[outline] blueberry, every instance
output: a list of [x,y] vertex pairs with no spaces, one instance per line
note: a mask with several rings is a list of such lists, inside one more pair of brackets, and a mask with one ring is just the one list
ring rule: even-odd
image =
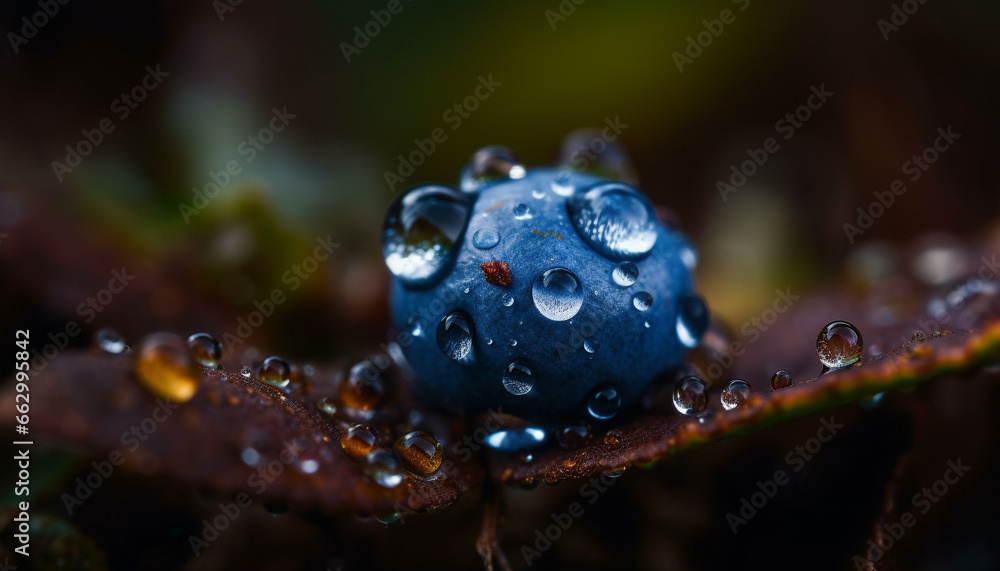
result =
[[681,234],[661,224],[649,200],[632,185],[592,174],[560,168],[525,169],[508,149],[489,147],[480,151],[465,169],[458,188],[431,184],[410,190],[395,201],[386,215],[382,248],[392,274],[391,315],[396,338],[417,379],[418,395],[427,404],[456,407],[471,415],[491,409],[525,419],[532,425],[549,428],[572,421],[606,421],[637,402],[645,386],[654,378],[678,368],[708,326],[708,312],[692,285],[693,248]]

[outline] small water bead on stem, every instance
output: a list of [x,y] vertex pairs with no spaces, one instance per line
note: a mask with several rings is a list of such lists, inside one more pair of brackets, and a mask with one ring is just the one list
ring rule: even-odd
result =
[[272,356],[265,359],[258,370],[258,377],[260,381],[267,383],[280,388],[286,387],[290,381],[290,367],[287,361],[280,357],[276,356]]
[[348,429],[348,430],[341,439],[341,447],[348,456],[356,460],[361,460],[367,456],[378,444],[379,438],[377,434],[371,427],[361,424],[356,424]]
[[558,429],[556,433],[557,441],[563,449],[570,450],[578,448],[589,441],[592,435],[590,426],[583,423],[577,423],[566,425]]
[[196,394],[200,385],[195,362],[188,347],[183,338],[174,334],[158,333],[147,337],[140,342],[134,357],[134,365],[137,378],[149,391],[158,396],[177,402],[186,402]]
[[240,375],[244,378],[250,378],[252,371],[249,366],[243,366],[240,371]]
[[819,333],[816,344],[818,356],[825,370],[837,369],[853,365],[860,360],[863,350],[863,339],[857,328],[849,322],[843,321],[834,321],[825,326]]
[[436,471],[441,466],[443,459],[443,452],[440,442],[431,435],[421,431],[412,431],[397,440],[393,449],[410,468],[422,474],[430,474]]
[[604,444],[610,446],[617,446],[621,444],[622,438],[622,432],[616,429],[609,430],[604,436],[603,439]]
[[106,353],[113,354],[121,354],[128,350],[128,346],[116,330],[109,328],[101,328],[95,332],[93,340],[95,345]]
[[771,388],[776,391],[789,387],[792,384],[790,372],[783,370],[778,370],[773,375],[770,381]]
[[708,391],[704,382],[698,376],[687,376],[677,381],[673,393],[673,403],[676,409],[683,414],[688,415],[696,415],[706,410],[708,403]]
[[749,384],[740,379],[732,379],[721,393],[721,404],[725,410],[732,410],[743,404],[750,398],[751,392],[751,388]]
[[375,449],[365,456],[363,471],[377,484],[386,488],[396,488],[403,480],[403,474],[398,459],[392,452],[382,449]]
[[222,357],[222,345],[215,337],[207,333],[195,333],[188,337],[187,342],[196,360],[203,366],[211,368],[217,368]]
[[340,381],[339,392],[340,400],[347,407],[357,411],[368,412],[373,411],[381,406],[388,397],[388,387],[383,374],[369,361],[363,361],[352,366],[347,376]]

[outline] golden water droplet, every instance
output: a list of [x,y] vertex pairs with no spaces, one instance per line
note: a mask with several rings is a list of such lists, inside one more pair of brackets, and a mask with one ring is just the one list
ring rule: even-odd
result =
[[603,441],[606,445],[613,446],[618,446],[621,442],[622,435],[620,431],[616,429],[612,429],[607,432],[604,436]]
[[199,389],[198,373],[195,366],[195,362],[184,339],[177,335],[165,333],[159,333],[147,337],[140,342],[135,354],[135,372],[138,379],[148,390],[158,396],[176,402],[185,402],[191,399]]
[[277,356],[271,356],[264,360],[258,371],[258,378],[262,381],[278,387],[284,387],[288,385],[290,381],[290,366],[285,360]]
[[362,411],[370,411],[380,406],[384,401],[387,394],[387,386],[382,374],[371,362],[365,361],[353,366],[347,376],[340,382],[339,393],[341,401],[346,407]]
[[398,439],[394,447],[394,451],[412,468],[420,473],[429,474],[434,472],[441,466],[443,459],[443,452],[439,441],[432,436],[422,431],[413,431]]
[[195,333],[188,337],[187,342],[196,360],[202,365],[206,367],[217,367],[222,357],[222,346],[220,342],[211,335],[207,333]]
[[356,460],[361,460],[374,449],[378,442],[378,437],[372,428],[365,425],[358,424],[351,427],[341,440],[341,447],[347,455]]

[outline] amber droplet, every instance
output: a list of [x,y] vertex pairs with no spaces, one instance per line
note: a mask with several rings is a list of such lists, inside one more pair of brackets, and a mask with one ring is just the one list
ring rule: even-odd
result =
[[213,368],[217,367],[222,357],[222,347],[221,343],[208,333],[195,333],[188,337],[187,342],[196,360],[203,366]]
[[613,446],[617,446],[621,443],[622,435],[620,431],[616,429],[612,429],[607,432],[604,436],[603,441],[606,445]]
[[358,424],[351,427],[341,439],[341,447],[347,455],[356,460],[361,460],[374,449],[378,442],[378,437],[374,430],[370,427],[362,424]]
[[337,413],[337,407],[335,402],[331,398],[327,397],[322,397],[316,404],[317,408],[321,411],[325,413],[330,416],[335,416]]
[[371,361],[364,361],[353,366],[347,377],[340,382],[339,393],[341,401],[346,407],[362,411],[371,411],[383,404],[387,394],[387,387],[382,373]]
[[771,379],[770,384],[771,388],[776,391],[789,387],[792,384],[790,372],[783,370],[779,370],[774,373]]
[[135,371],[139,381],[151,392],[156,395],[174,402],[186,402],[195,395],[199,387],[198,374],[193,357],[184,339],[177,335],[165,333],[158,333],[145,338],[141,341],[135,354]]
[[510,273],[508,265],[504,262],[498,261],[493,261],[479,265],[484,274],[486,282],[503,287],[510,287],[512,284],[512,277]]
[[433,473],[441,466],[443,459],[443,452],[439,441],[432,436],[422,431],[413,431],[398,439],[393,450],[412,468],[418,472],[425,474]]
[[258,372],[258,378],[262,381],[278,387],[284,387],[288,385],[290,381],[290,366],[283,358],[276,356],[271,356],[264,360]]

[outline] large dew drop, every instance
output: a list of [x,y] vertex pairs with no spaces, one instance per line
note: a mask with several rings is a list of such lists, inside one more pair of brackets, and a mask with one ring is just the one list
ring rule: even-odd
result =
[[290,365],[283,358],[276,356],[271,356],[264,360],[258,371],[258,378],[262,381],[278,387],[286,387],[290,381]]
[[569,217],[580,236],[592,247],[602,255],[613,260],[639,259],[649,254],[657,240],[657,221],[654,209],[647,199],[635,189],[622,183],[600,183],[584,193],[569,199],[567,205]]
[[356,460],[362,460],[373,450],[378,443],[378,437],[375,431],[370,427],[362,424],[358,424],[351,427],[341,439],[341,447],[347,455]]
[[709,314],[708,309],[702,298],[695,294],[683,294],[678,297],[677,306],[676,331],[678,338],[685,347],[693,348],[698,345],[709,324]]
[[490,145],[477,151],[463,169],[460,182],[460,189],[465,192],[477,192],[486,185],[506,179],[519,179],[524,177],[526,173],[524,165],[509,148],[498,145]]
[[820,332],[816,342],[817,352],[821,363],[828,369],[836,369],[852,365],[860,360],[863,349],[863,338],[855,326],[845,321],[834,321],[825,326]]
[[438,280],[452,261],[457,250],[456,245],[464,230],[470,210],[466,197],[445,186],[429,185],[412,190],[393,203],[386,217],[383,232],[383,252],[386,263],[391,272],[405,284],[411,286],[427,286]]
[[413,431],[398,439],[394,446],[394,451],[415,471],[425,474],[430,474],[434,472],[441,466],[443,459],[443,451],[440,442],[432,436],[422,431]]
[[708,400],[708,391],[703,381],[699,378],[695,376],[688,376],[679,380],[675,386],[673,397],[673,402],[676,409],[680,412],[687,415],[693,415],[701,413],[707,408]]
[[222,345],[215,337],[207,333],[195,333],[188,337],[187,342],[196,360],[203,366],[212,368],[217,367],[222,357]]
[[616,386],[612,384],[608,384],[597,388],[592,394],[588,400],[587,407],[588,412],[591,417],[598,420],[607,420],[613,418],[617,413],[621,406],[621,397]]
[[141,341],[135,355],[135,372],[140,382],[153,394],[177,402],[186,402],[194,396],[199,387],[198,375],[194,360],[184,339],[176,335],[164,333],[149,336]]
[[570,271],[564,268],[551,268],[536,278],[532,286],[532,296],[535,306],[543,316],[553,321],[565,321],[571,319],[579,312],[584,300],[583,290],[577,277]]
[[517,396],[525,395],[532,390],[534,383],[533,373],[530,368],[527,362],[519,359],[510,363],[502,378],[504,388],[511,394]]
[[436,336],[439,349],[451,359],[458,361],[465,360],[471,353],[473,346],[473,334],[471,317],[461,311],[453,311],[444,317],[439,323]]

